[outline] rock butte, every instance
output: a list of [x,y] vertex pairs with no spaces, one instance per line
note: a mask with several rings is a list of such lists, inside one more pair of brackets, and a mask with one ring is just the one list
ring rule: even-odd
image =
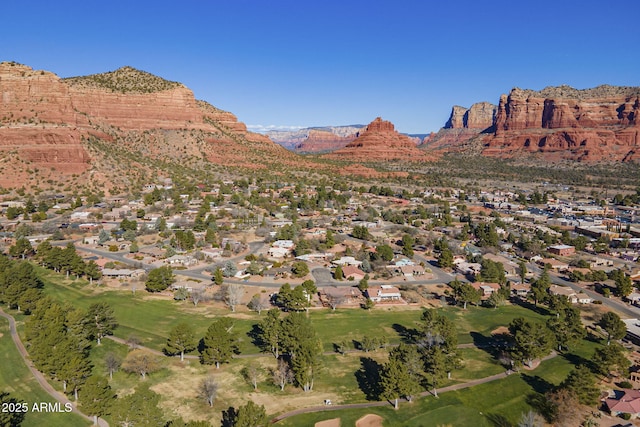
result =
[[417,148],[416,143],[413,139],[396,131],[393,124],[378,117],[367,126],[365,130],[358,135],[356,139],[348,144],[343,148],[326,155],[327,158],[340,159],[363,162],[388,161],[398,160],[411,161],[424,161],[433,160],[433,157],[428,156],[425,152]]

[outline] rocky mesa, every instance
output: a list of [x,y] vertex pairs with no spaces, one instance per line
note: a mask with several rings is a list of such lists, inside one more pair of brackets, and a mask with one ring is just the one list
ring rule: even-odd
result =
[[567,86],[549,87],[539,91],[513,89],[508,96],[502,94],[494,122],[494,133],[487,138],[483,154],[498,157],[513,157],[529,153],[539,153],[544,157],[551,160],[577,160],[590,162],[599,161],[635,161],[640,159],[638,151],[640,140],[640,87],[620,87],[604,85],[592,89],[578,90]]
[[396,131],[394,125],[390,122],[378,117],[368,125],[364,131],[358,134],[357,138],[348,144],[343,148],[326,155],[330,159],[341,159],[362,162],[387,161],[399,160],[410,161],[426,161],[434,159],[424,151],[417,148],[415,140]]
[[[8,187],[46,180],[65,181],[65,177],[82,175],[109,179],[109,170],[102,170],[104,162],[98,161],[102,153],[90,149],[89,140],[99,140],[103,146],[128,150],[137,149],[139,154],[167,158],[179,161],[181,156],[198,156],[204,159],[233,166],[254,165],[272,158],[288,158],[287,152],[263,135],[252,133],[233,114],[216,108],[205,102],[196,100],[192,91],[180,83],[169,81],[131,67],[123,67],[115,71],[100,74],[62,79],[53,73],[38,70],[13,62],[2,62],[0,66],[0,149],[2,160],[0,186]],[[133,142],[142,140],[148,145],[135,147]]]

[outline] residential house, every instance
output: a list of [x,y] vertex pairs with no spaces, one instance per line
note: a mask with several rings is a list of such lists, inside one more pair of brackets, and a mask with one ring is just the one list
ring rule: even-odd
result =
[[501,263],[505,272],[506,276],[516,276],[518,273],[518,268],[517,264],[503,256],[488,253],[483,255],[483,259],[486,259],[495,262]]
[[489,298],[492,294],[500,289],[500,285],[497,283],[475,282],[470,284],[477,290],[481,293],[481,299],[485,299]]
[[289,255],[291,251],[290,249],[281,247],[270,247],[267,252],[269,257],[276,258],[283,258]]
[[335,260],[334,259],[331,263],[335,265],[339,265],[344,266],[346,265],[359,266],[363,263],[362,262],[355,259],[354,257],[350,256],[344,256],[339,259]]
[[514,283],[516,284],[511,284],[511,295],[517,297],[524,299],[527,297],[531,289],[531,288],[530,284],[526,283]]
[[403,265],[405,266],[400,266],[400,271],[405,277],[420,276],[425,274],[425,268],[420,265]]
[[142,269],[134,269],[136,270],[128,269],[114,269],[104,268],[102,272],[103,277],[114,278],[118,279],[133,278],[137,278],[145,274],[145,271]]
[[612,416],[619,416],[623,414],[630,414],[631,418],[637,418],[640,413],[640,390],[624,389],[613,391],[613,395],[611,395],[604,400],[605,405],[610,412]]
[[572,289],[568,287],[556,285],[552,285],[549,289],[549,293],[552,295],[560,295],[564,296],[573,304],[589,304],[593,302],[593,299],[583,292],[577,292]]
[[185,255],[174,255],[165,259],[164,262],[171,265],[177,265],[186,267],[196,265],[198,261],[191,256]]
[[335,286],[324,287],[319,290],[320,301],[324,305],[330,305],[329,302],[337,302],[340,304],[355,304],[359,303],[362,297],[362,293],[357,288],[353,287]]
[[378,303],[385,302],[397,302],[402,301],[400,290],[398,288],[391,285],[382,285],[380,286],[376,285],[374,286],[370,286],[366,291],[366,296],[374,302]]
[[575,248],[574,246],[566,245],[555,245],[553,246],[549,246],[547,249],[548,252],[559,256],[570,256],[574,254],[575,254]]
[[355,281],[359,281],[363,279],[365,275],[365,273],[357,267],[355,266],[349,265],[345,265],[347,266],[342,267],[343,274],[345,278],[354,280]]
[[551,269],[562,272],[568,270],[569,266],[568,264],[557,260],[553,258],[543,258],[537,263],[542,266],[548,265],[547,264],[551,266]]

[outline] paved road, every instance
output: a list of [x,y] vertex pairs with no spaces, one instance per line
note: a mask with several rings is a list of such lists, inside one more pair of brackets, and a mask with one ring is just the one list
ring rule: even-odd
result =
[[[54,399],[61,403],[63,407],[67,404],[72,404],[72,412],[73,412],[81,416],[92,423],[94,419],[79,411],[77,407],[63,394],[53,388],[48,382],[42,373],[36,369],[31,361],[27,352],[17,332],[15,320],[12,316],[6,313],[0,308],[0,316],[3,317],[9,321],[10,334],[18,351],[20,354],[25,364],[28,368],[33,376],[43,389]],[[101,427],[109,427],[108,423],[102,419],[98,419],[98,425]]]

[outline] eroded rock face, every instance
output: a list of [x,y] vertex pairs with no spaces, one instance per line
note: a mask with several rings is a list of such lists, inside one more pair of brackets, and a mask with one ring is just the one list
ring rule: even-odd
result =
[[493,104],[486,102],[481,102],[472,105],[469,109],[459,106],[454,106],[449,120],[445,125],[445,129],[468,129],[485,130],[493,126],[494,118],[496,113],[497,107]]
[[228,165],[223,153],[229,151],[243,164],[252,161],[243,152],[254,154],[263,147],[271,156],[284,151],[265,136],[248,132],[245,125],[237,120],[236,115],[218,109],[205,102],[196,100],[191,90],[179,83],[167,81],[153,75],[127,67],[108,73],[82,77],[62,79],[50,72],[35,70],[20,64],[4,62],[0,65],[0,151],[6,164],[15,163],[6,161],[11,154],[19,162],[24,162],[24,166],[3,169],[4,175],[0,180],[1,186],[13,186],[25,179],[21,170],[55,171],[61,177],[72,174],[80,174],[95,166],[84,142],[90,135],[111,142],[148,130],[180,131],[185,137],[179,142],[185,151],[202,152],[184,131],[199,131],[227,145],[222,149],[214,144],[204,147],[205,156]]
[[546,158],[587,161],[625,161],[637,159],[636,151],[640,142],[640,128],[638,116],[640,112],[640,88],[604,86],[585,90],[578,90],[565,86],[547,88],[539,92],[514,88],[510,94],[501,96],[494,124],[495,133],[486,138],[486,147],[482,154],[500,157],[513,157],[526,153],[540,153]]
[[367,126],[365,130],[358,135],[358,137],[343,148],[327,155],[332,158],[345,159],[357,161],[386,161],[397,160],[422,161],[432,159],[424,152],[417,148],[416,143],[413,139],[396,131],[393,124],[378,117]]

